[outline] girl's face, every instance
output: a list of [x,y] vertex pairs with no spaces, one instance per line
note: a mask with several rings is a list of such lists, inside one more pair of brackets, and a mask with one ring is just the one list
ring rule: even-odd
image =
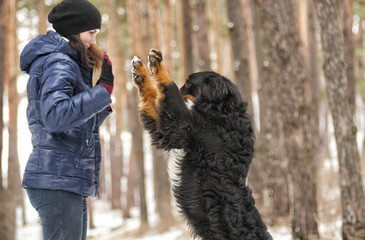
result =
[[96,35],[101,31],[98,29],[92,29],[94,30],[90,30],[83,32],[82,31],[79,35],[81,40],[85,46],[87,48],[88,48],[92,45],[96,44]]

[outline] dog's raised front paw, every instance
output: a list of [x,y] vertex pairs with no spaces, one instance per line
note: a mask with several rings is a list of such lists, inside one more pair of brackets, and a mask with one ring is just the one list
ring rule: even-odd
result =
[[150,75],[152,76],[156,75],[157,72],[158,74],[159,69],[161,66],[161,61],[163,60],[162,55],[162,53],[155,49],[151,49],[148,56],[148,68],[150,71]]
[[136,56],[135,55],[131,61],[131,67],[132,77],[134,85],[140,89],[142,88],[146,78],[148,75],[147,69],[143,63],[142,59]]

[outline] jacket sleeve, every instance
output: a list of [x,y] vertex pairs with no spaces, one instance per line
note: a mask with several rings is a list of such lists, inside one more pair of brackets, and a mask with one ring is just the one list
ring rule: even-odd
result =
[[111,102],[110,96],[105,87],[101,85],[97,85],[83,92],[73,95],[74,87],[80,80],[77,81],[77,69],[70,59],[64,58],[64,55],[63,58],[51,57],[51,59],[47,61],[42,79],[41,95],[40,100],[41,117],[46,128],[53,132],[58,133],[67,131],[84,123],[99,112],[105,109]]

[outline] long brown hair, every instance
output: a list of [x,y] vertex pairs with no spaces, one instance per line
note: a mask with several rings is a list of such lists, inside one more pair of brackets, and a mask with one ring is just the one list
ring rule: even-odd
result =
[[102,52],[94,45],[92,45],[88,48],[85,47],[80,38],[79,35],[72,35],[67,37],[69,41],[69,45],[74,49],[75,49],[79,56],[83,65],[90,68],[94,68],[94,67],[99,70],[100,70],[101,65],[103,57]]

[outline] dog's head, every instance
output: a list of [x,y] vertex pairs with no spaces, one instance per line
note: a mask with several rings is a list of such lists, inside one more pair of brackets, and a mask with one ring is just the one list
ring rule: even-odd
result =
[[236,102],[242,99],[239,91],[236,85],[234,85],[231,81],[215,72],[207,71],[203,72],[194,73],[188,76],[184,85],[180,89],[180,93],[183,99],[185,100],[189,99],[194,102],[198,100],[205,101],[203,102],[219,103],[223,101],[228,100]]

